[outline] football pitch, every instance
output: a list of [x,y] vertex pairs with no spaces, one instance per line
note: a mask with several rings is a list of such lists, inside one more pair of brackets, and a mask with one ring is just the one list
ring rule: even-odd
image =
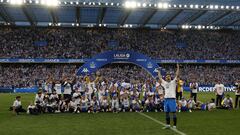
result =
[[[178,135],[182,134],[193,135],[239,135],[240,119],[240,110],[215,110],[210,112],[206,111],[195,111],[191,113],[185,112],[177,113],[178,119],[178,129],[181,133],[171,130],[163,130],[161,123],[165,123],[165,114],[161,112],[151,112],[142,114],[133,112],[120,113],[116,114],[111,113],[107,113],[87,114],[89,113],[71,114],[67,113],[61,114],[43,114],[35,116],[24,114],[17,116],[8,110],[9,106],[11,106],[16,95],[21,95],[24,108],[34,99],[34,94],[0,94],[0,135],[27,135],[25,134],[33,135]],[[215,97],[213,93],[199,93],[198,96],[201,101],[205,102]],[[185,97],[189,98],[189,93],[185,93]],[[234,98],[234,92],[229,94]]]

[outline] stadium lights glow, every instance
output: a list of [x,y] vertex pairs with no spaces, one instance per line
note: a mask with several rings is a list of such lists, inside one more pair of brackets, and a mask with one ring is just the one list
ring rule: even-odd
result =
[[72,23],[72,27],[73,26],[76,24]]
[[213,9],[213,5],[210,5],[210,9]]
[[58,0],[41,0],[41,4],[44,5],[53,7],[54,6],[58,6],[59,2]]
[[105,5],[108,6],[108,3],[106,1]]
[[71,0],[70,4],[72,5],[73,3]]
[[184,5],[185,8],[187,8],[187,5]]
[[173,7],[176,8],[177,7],[174,3]]
[[83,5],[87,4],[85,3],[87,2],[83,2]]
[[79,3],[77,0],[76,4],[78,5]]
[[201,5],[201,8],[204,8],[204,5]]
[[[158,3],[158,8],[160,8],[167,9],[169,5],[167,4],[169,3]],[[171,6],[171,5],[170,4],[170,6]]]
[[199,8],[199,5],[195,5],[195,8]]
[[115,3],[111,3],[111,6],[115,5],[113,4]]
[[32,0],[30,0],[29,3],[32,3]]
[[157,4],[154,4],[154,7],[157,7]]
[[121,4],[118,3],[115,5],[119,6]]
[[229,6],[226,6],[226,9],[229,9]]
[[124,5],[126,8],[136,8],[137,4],[135,1],[126,1]]
[[231,9],[234,9],[236,7],[232,6]]
[[151,4],[147,5],[150,7],[153,5]]
[[38,4],[39,4],[39,0],[36,0],[35,3]]
[[146,3],[143,3],[142,6],[145,7],[147,6]]
[[215,9],[218,9],[220,7],[217,5],[215,5]]
[[181,8],[182,6],[180,3],[179,7]]
[[224,9],[224,6],[222,4],[221,9]]
[[106,27],[106,24],[103,24],[104,27]]
[[61,26],[61,23],[57,23],[57,26]]
[[190,8],[193,8],[193,5],[190,5]]
[[0,1],[1,2],[3,2],[3,0]]
[[239,6],[236,6],[236,9],[239,9]]
[[10,0],[10,4],[15,5],[22,5],[23,4],[23,0]]
[[77,23],[76,26],[79,26],[79,23]]

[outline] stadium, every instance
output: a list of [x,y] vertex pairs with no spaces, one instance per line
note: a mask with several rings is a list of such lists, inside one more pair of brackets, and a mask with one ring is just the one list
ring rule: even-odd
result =
[[239,135],[240,112],[240,0],[235,0],[0,0],[0,135],[22,135],[27,134],[44,135],[74,135],[78,134],[87,135],[172,135]]

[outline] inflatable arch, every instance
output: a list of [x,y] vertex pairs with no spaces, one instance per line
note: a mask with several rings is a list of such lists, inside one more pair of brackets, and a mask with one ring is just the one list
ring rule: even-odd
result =
[[107,64],[114,63],[131,63],[137,65],[141,67],[147,71],[154,77],[158,76],[157,75],[157,70],[159,67],[159,66],[155,61],[148,57],[140,53],[139,53],[132,51],[106,51],[108,52],[101,53],[88,60],[85,64],[80,67],[77,72],[77,75],[81,75],[90,74],[97,71],[98,69]]

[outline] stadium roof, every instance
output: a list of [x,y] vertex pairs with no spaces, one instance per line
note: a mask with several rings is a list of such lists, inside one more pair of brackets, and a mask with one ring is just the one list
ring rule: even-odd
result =
[[4,25],[8,25],[27,26],[31,25],[40,26],[56,26],[75,27],[79,26],[84,27],[139,27],[162,28],[179,28],[188,29],[192,28],[201,29],[214,29],[225,28],[240,29],[240,0],[173,0],[169,1],[153,0],[79,0],[0,0],[0,23]]

